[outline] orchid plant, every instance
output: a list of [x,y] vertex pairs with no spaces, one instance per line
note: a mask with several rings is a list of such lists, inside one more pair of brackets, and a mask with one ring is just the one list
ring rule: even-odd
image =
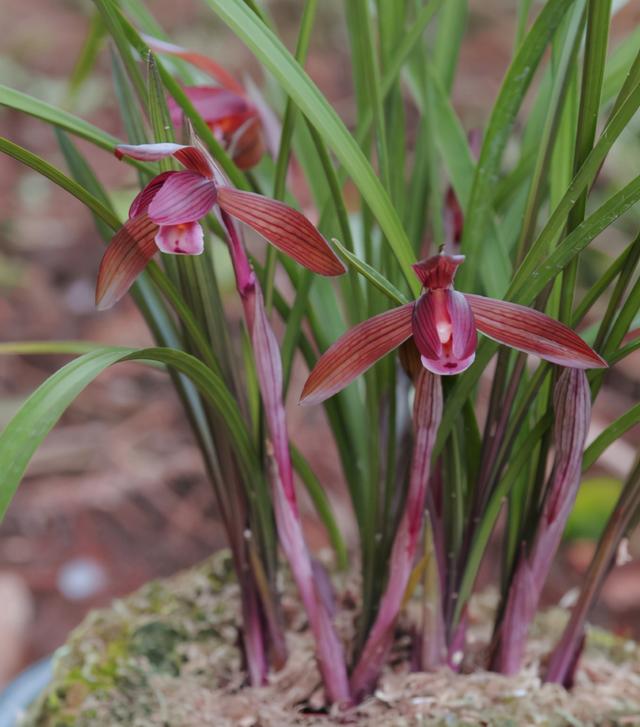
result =
[[[96,306],[107,310],[130,291],[158,345],[149,349],[130,349],[69,343],[1,344],[0,351],[82,353],[36,390],[0,436],[0,511],[4,513],[36,447],[79,392],[105,368],[123,359],[165,365],[184,404],[226,532],[240,587],[245,661],[249,684],[262,685],[288,658],[278,596],[281,550],[306,612],[327,701],[347,706],[372,693],[398,632],[401,611],[409,599],[421,601],[423,617],[412,629],[414,666],[462,668],[469,600],[492,537],[502,544],[500,597],[487,667],[509,674],[521,669],[528,632],[585,471],[611,443],[640,421],[636,405],[586,445],[591,410],[607,370],[638,349],[640,237],[629,235],[640,194],[639,176],[621,189],[599,170],[640,105],[640,53],[633,33],[606,55],[613,6],[610,0],[550,0],[534,13],[527,1],[520,2],[513,57],[482,134],[466,134],[451,97],[468,11],[466,0],[399,2],[352,0],[344,5],[355,99],[355,129],[350,131],[304,69],[319,2],[305,0],[295,57],[285,48],[262,4],[240,0],[205,0],[205,4],[249,47],[272,81],[266,95],[248,78],[241,83],[213,59],[169,42],[138,0],[95,0],[98,33],[112,40],[113,79],[127,143],[73,115],[13,89],[0,87],[0,103],[53,124],[71,176],[5,138],[0,149],[49,178],[87,205],[107,246],[97,273]],[[322,568],[306,545],[295,476],[309,493],[336,554],[336,569],[347,568],[347,547],[326,492],[289,432],[285,402],[289,389],[304,405],[323,405],[357,523],[359,550],[350,560],[362,583],[355,640],[345,644],[335,626],[335,604]],[[542,677],[570,687],[583,643],[585,621],[619,546],[640,518],[640,472],[637,464],[624,483],[569,622]],[[70,134],[86,139],[138,170],[140,185],[124,221]],[[624,248],[585,287],[579,262],[594,262],[591,243],[629,211]],[[226,308],[214,250],[230,260],[243,313],[243,337]],[[271,243],[265,256],[250,257],[244,237],[246,227]],[[292,374],[297,353],[310,371],[302,388]],[[503,160],[508,141],[517,151],[515,164]],[[480,391],[488,391],[488,405],[475,407]],[[276,318],[285,326],[280,342],[273,331]],[[587,213],[595,188],[600,206]]]

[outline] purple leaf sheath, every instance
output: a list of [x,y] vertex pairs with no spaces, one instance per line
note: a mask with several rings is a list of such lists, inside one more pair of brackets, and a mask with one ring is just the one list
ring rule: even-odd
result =
[[424,519],[425,500],[429,476],[431,456],[442,414],[442,394],[440,378],[423,369],[419,375],[416,386],[413,415],[414,421],[414,444],[408,493],[404,511],[393,543],[389,565],[389,580],[381,600],[377,616],[351,678],[351,690],[356,700],[371,692],[379,676],[392,643],[394,627],[413,567]]
[[555,423],[554,428],[555,460],[547,487],[542,511],[530,550],[526,553],[526,543],[522,544],[522,552],[515,570],[507,601],[504,617],[499,629],[497,644],[492,663],[493,668],[505,674],[515,674],[521,668],[529,627],[537,609],[543,587],[562,537],[566,522],[576,497],[580,481],[583,450],[590,420],[590,390],[585,373],[580,369],[569,368],[562,372],[555,387],[554,394]]
[[238,291],[243,303],[245,319],[252,343],[259,386],[263,402],[269,440],[267,450],[269,459],[276,523],[280,544],[288,561],[310,623],[315,640],[317,661],[330,702],[345,704],[351,702],[344,653],[322,595],[316,588],[311,558],[305,540],[297,504],[283,401],[283,385],[280,352],[264,307],[262,292],[251,268],[234,222],[224,210],[221,217],[227,231]]

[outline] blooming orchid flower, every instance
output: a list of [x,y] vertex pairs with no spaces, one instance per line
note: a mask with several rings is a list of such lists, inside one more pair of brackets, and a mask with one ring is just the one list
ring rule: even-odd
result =
[[[201,85],[183,87],[184,92],[223,148],[228,151],[235,164],[242,170],[250,169],[258,163],[264,154],[265,147],[260,116],[254,105],[245,97],[231,90],[221,87]],[[180,106],[170,97],[167,103],[174,127],[180,130],[185,116]]]
[[[209,57],[182,47],[143,34],[144,40],[152,51],[181,58],[213,78],[220,85],[191,85],[183,87],[183,91],[216,138],[240,169],[246,170],[256,165],[262,157],[267,146],[275,158],[279,146],[280,124],[251,84],[246,89],[225,69]],[[184,117],[182,109],[173,98],[168,97],[168,106],[172,122],[178,131],[182,126]]]
[[170,143],[136,145],[119,145],[115,151],[117,158],[129,157],[141,161],[155,161],[172,156],[186,168],[182,171],[170,171],[159,174],[136,196],[129,210],[129,218],[110,243],[100,264],[96,293],[96,303],[99,309],[109,308],[123,296],[157,251],[172,254],[198,255],[203,251],[204,237],[199,221],[214,209],[219,209],[251,227],[277,248],[313,272],[328,276],[343,274],[344,267],[319,232],[302,214],[282,203],[253,193],[238,190],[228,185],[208,153],[201,146]]
[[607,363],[568,327],[538,311],[521,305],[472,294],[464,294],[454,290],[453,281],[457,268],[464,260],[464,256],[440,254],[415,264],[413,268],[424,289],[418,300],[393,309],[360,323],[345,334],[328,349],[319,360],[305,383],[300,403],[313,404],[323,401],[341,390],[381,358],[412,337],[419,352],[422,365],[432,373],[443,375],[457,374],[467,369],[474,361],[477,344],[477,331],[500,343],[563,366],[581,369],[606,367]]

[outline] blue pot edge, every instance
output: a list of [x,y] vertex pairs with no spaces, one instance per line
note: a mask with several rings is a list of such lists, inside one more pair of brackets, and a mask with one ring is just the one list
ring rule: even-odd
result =
[[0,727],[17,727],[18,719],[49,683],[53,679],[52,657],[48,657],[29,667],[10,682],[0,695]]

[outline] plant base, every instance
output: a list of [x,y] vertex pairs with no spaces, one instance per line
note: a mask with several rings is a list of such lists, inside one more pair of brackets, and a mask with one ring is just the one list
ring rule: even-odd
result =
[[[525,670],[514,678],[482,671],[457,675],[445,668],[435,673],[409,673],[407,665],[408,639],[401,639],[375,695],[349,713],[321,713],[324,699],[304,615],[290,588],[282,599],[288,630],[289,661],[284,669],[271,677],[270,685],[261,689],[245,687],[238,628],[238,593],[228,555],[223,551],[201,565],[165,581],[153,582],[105,610],[93,612],[71,635],[66,645],[56,653],[53,682],[23,720],[22,727],[237,727],[287,727],[295,725],[355,724],[376,727],[510,725],[640,725],[640,647],[592,628],[572,693],[556,685],[540,684],[538,664],[556,638],[567,616],[557,608],[538,619],[530,642]],[[487,593],[472,604],[469,640],[473,659],[480,659],[490,631],[490,616],[496,599]],[[349,611],[340,627],[343,635],[352,629],[355,611]]]

